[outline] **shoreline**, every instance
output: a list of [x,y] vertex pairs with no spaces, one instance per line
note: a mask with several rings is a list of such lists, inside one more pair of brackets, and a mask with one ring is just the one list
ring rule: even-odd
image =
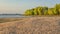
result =
[[10,18],[0,18],[0,23],[9,22],[17,21],[27,19],[31,19],[35,18],[36,19],[47,18],[47,19],[52,18],[60,18],[60,16],[34,16],[30,17],[22,17]]

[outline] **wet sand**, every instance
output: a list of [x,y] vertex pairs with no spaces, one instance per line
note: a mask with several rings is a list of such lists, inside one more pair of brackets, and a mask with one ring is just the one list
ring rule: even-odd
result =
[[[60,17],[31,17],[29,18],[4,18],[2,21],[3,21],[5,22],[0,23],[0,34],[60,34]],[[7,21],[4,21],[4,19],[5,19]],[[2,18],[1,17],[1,19],[2,19]]]

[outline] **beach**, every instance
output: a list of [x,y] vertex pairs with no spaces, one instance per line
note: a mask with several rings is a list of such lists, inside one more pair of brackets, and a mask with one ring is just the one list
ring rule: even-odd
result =
[[59,16],[57,17],[53,17],[55,16],[51,17],[46,17],[48,16],[44,17],[43,16],[41,17],[35,17],[23,18],[0,18],[0,34],[60,34],[60,17]]

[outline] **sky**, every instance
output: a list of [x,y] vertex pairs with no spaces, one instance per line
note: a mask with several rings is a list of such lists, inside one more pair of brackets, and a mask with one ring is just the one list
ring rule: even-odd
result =
[[59,4],[60,2],[60,0],[0,0],[0,14],[14,14],[18,13],[19,14],[23,14],[27,9],[31,9],[39,6],[45,6],[52,7],[56,4]]

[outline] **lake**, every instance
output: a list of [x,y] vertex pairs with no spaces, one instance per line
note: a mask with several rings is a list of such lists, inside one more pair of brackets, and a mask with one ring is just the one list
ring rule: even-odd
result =
[[0,18],[14,18],[21,17],[25,17],[27,16],[17,15],[0,15]]

